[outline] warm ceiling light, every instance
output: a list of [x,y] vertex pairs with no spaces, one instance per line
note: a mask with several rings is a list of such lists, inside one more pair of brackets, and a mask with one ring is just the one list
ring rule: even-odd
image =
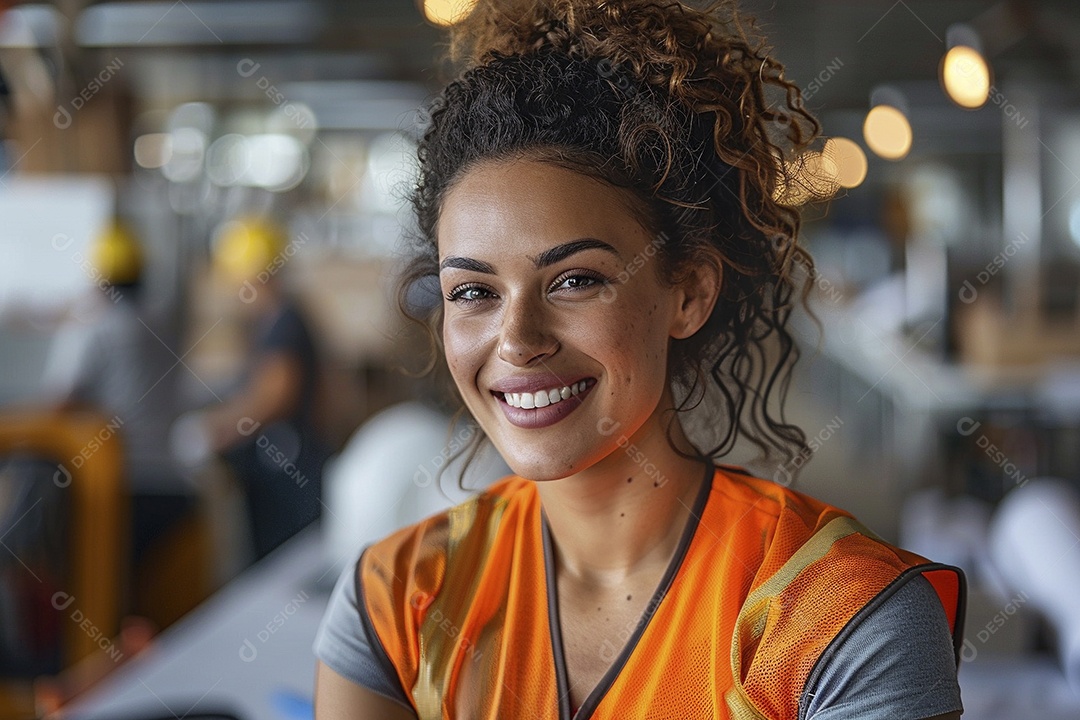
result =
[[975,48],[964,45],[958,45],[951,48],[944,57],[941,64],[941,82],[948,96],[961,107],[973,109],[980,107],[985,103],[989,95],[991,83],[989,66],[984,58]]
[[824,156],[832,160],[836,167],[836,180],[841,187],[848,188],[854,188],[860,185],[866,178],[868,167],[868,162],[865,154],[860,146],[850,139],[843,137],[833,137],[826,141],[823,151]]
[[863,126],[864,138],[869,148],[880,157],[890,160],[899,160],[906,156],[912,145],[912,130],[907,118],[899,109],[893,106],[881,104],[872,108],[867,115]]
[[446,26],[456,23],[468,14],[475,4],[477,0],[423,0],[423,12],[428,21],[438,25]]

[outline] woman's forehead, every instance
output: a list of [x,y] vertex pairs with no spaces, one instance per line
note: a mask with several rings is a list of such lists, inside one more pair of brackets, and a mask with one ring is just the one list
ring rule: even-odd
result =
[[515,160],[478,166],[462,176],[446,195],[439,218],[437,233],[440,255],[459,254],[466,248],[482,249],[542,247],[582,237],[597,237],[609,242],[643,233],[643,229],[627,207],[626,198],[615,188],[591,177],[551,164],[525,160]]

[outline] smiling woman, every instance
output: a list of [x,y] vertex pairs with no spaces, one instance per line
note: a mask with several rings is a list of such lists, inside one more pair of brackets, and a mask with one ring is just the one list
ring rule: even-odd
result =
[[[434,101],[419,152],[421,173],[412,198],[418,221],[414,257],[401,282],[401,305],[416,282],[438,283],[443,298],[422,321],[433,340],[432,366],[445,364],[462,407],[479,428],[468,459],[489,440],[515,472],[468,502],[371,544],[340,579],[318,637],[318,718],[786,718],[797,719],[958,717],[961,708],[956,673],[963,618],[963,574],[883,542],[844,511],[734,466],[717,463],[741,436],[782,462],[807,452],[806,435],[779,414],[797,352],[785,327],[799,289],[795,269],[814,266],[798,242],[799,214],[783,202],[790,157],[817,136],[817,122],[801,108],[798,91],[726,1],[699,10],[677,2],[553,0],[523,3],[489,0],[452,28],[451,55],[465,67]],[[784,102],[768,105],[768,89],[780,90]]]

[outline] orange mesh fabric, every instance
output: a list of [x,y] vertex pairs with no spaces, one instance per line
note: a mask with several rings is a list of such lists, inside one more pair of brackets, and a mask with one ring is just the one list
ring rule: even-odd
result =
[[753,653],[743,653],[741,687],[757,711],[768,718],[797,718],[800,694],[817,659],[837,634],[848,624],[858,611],[894,581],[908,565],[888,546],[861,534],[850,534],[835,540],[822,557],[801,570],[778,594],[769,596],[767,616]]
[[[701,518],[670,587],[591,718],[763,718],[796,720],[801,690],[821,653],[854,616],[906,571],[928,561],[876,539],[845,512],[779,485],[729,469],[717,468]],[[549,625],[539,499],[532,482],[510,475],[477,499],[390,536],[368,549],[361,564],[363,597],[371,622],[420,718],[559,718],[558,687]],[[963,592],[957,570],[928,565],[926,575],[938,591],[951,623],[956,623]]]
[[543,556],[539,549],[540,525],[539,504],[527,501],[532,483],[512,476],[491,487],[484,495],[378,542],[366,551],[360,568],[365,605],[374,628],[421,720],[440,718],[506,718],[526,707],[531,710],[520,717],[557,718],[556,680],[548,625]]

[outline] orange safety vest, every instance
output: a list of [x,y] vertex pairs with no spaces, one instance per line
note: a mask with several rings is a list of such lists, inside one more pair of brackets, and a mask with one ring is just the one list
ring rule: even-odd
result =
[[[842,510],[732,466],[710,465],[677,550],[641,620],[604,649],[613,665],[579,710],[575,718],[709,718],[796,720],[806,683],[820,661],[861,619],[909,579],[920,572],[935,588],[947,615],[959,664],[966,582],[961,571],[886,544]],[[357,593],[368,635],[379,639],[375,651],[399,679],[420,720],[518,718],[568,720],[571,716],[557,611],[551,538],[534,482],[510,474],[473,499],[395,533],[366,549],[357,566]]]

